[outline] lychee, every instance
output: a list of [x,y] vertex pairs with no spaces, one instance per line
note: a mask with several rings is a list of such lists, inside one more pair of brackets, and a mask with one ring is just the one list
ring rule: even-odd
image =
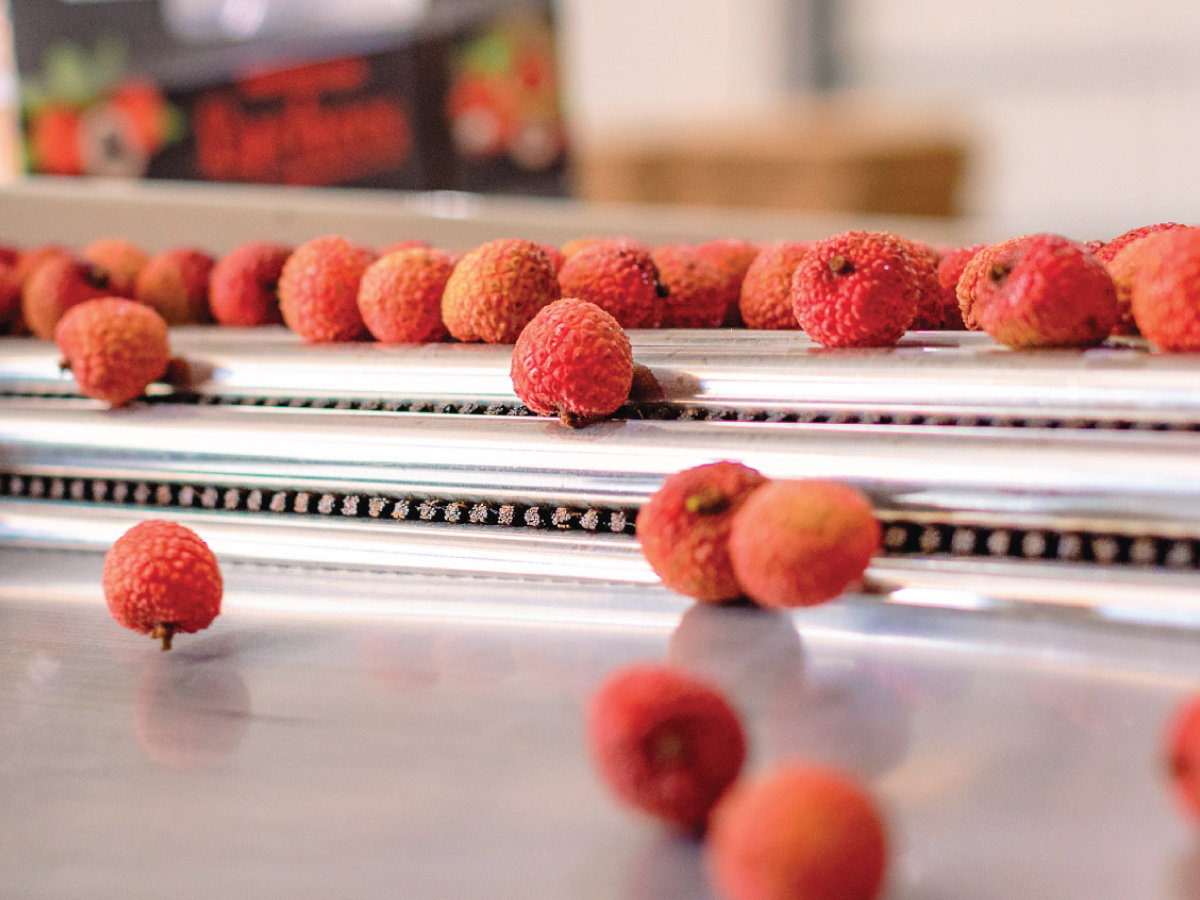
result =
[[956,295],[948,311],[945,302],[946,298],[938,279],[938,266],[942,258],[940,253],[923,242],[902,238],[909,252],[910,263],[917,286],[916,313],[908,328],[912,330],[946,330],[949,324],[960,319]]
[[1104,264],[1116,287],[1119,310],[1119,320],[1113,331],[1114,334],[1128,335],[1137,334],[1138,330],[1134,321],[1131,306],[1131,292],[1139,255],[1136,249],[1148,235],[1165,231],[1171,231],[1186,227],[1173,223],[1163,223],[1155,225],[1145,226],[1126,232],[1101,247],[1095,254]]
[[791,286],[795,270],[813,242],[776,242],[765,246],[754,259],[747,271],[741,287],[739,302],[740,313],[746,327],[752,329],[785,330],[798,330],[800,326],[792,307]]
[[792,286],[793,310],[801,326],[813,340],[825,347],[892,347],[903,336],[916,315],[918,287],[910,261],[910,254],[903,240],[888,232],[844,232],[814,243],[796,269]]
[[7,333],[16,323],[21,314],[21,285],[18,277],[16,261],[6,262],[0,259],[0,334]]
[[737,714],[720,692],[694,677],[662,664],[631,665],[614,673],[598,688],[589,706],[586,726],[589,748],[602,779],[621,801],[636,809],[685,830],[702,830],[715,803],[736,779],[746,758],[746,740]]
[[283,320],[279,302],[278,285],[283,267],[293,248],[286,245],[263,241],[256,241],[239,246],[223,257],[212,268],[209,280],[209,307],[213,317],[220,325],[232,327],[251,327],[281,324]]
[[593,303],[575,298],[563,298],[544,307],[522,331],[513,350],[511,372],[514,390],[527,407],[541,415],[558,415],[566,424],[577,427],[610,415],[628,400],[633,378],[632,345],[615,318]]
[[657,247],[651,255],[659,271],[659,280],[666,287],[661,328],[717,328],[724,322],[727,300],[719,273],[713,266],[699,255],[693,246],[680,244]]
[[1115,287],[1103,264],[1080,244],[1054,234],[1037,234],[1005,241],[980,251],[965,268],[957,290],[964,321],[976,324],[997,341],[1015,349],[1093,347],[1106,340],[1117,322],[1119,312]]
[[566,260],[582,250],[595,245],[613,242],[631,243],[648,253],[651,249],[646,245],[628,236],[610,236],[608,237],[589,237],[579,238],[566,242],[561,246],[560,251]]
[[98,240],[88,245],[80,254],[83,259],[93,263],[102,270],[107,277],[109,286],[113,295],[133,299],[138,275],[151,258],[144,250],[127,240],[116,238]]
[[123,298],[102,298],[83,302],[70,309],[58,324],[55,336],[58,347],[64,358],[64,368],[69,368],[84,396],[109,402],[116,408],[143,394],[147,386],[165,374],[170,360],[167,324],[151,307]]
[[432,246],[427,242],[419,239],[404,239],[390,243],[379,250],[378,257],[382,257],[401,250],[416,249],[428,249]]
[[574,297],[594,303],[612,315],[624,329],[657,328],[661,320],[664,288],[659,282],[657,267],[647,251],[634,242],[614,240],[594,244],[579,251],[566,260],[558,276],[563,297]]
[[728,540],[733,517],[751,492],[767,480],[761,473],[738,462],[722,461],[690,468],[669,476],[638,512],[636,531],[645,558],[669,589],[704,602],[716,603],[737,598],[743,594],[729,557]]
[[181,247],[171,249],[152,257],[140,272],[135,285],[134,299],[156,309],[169,325],[199,324],[211,322],[213,318],[209,306],[209,280],[215,261],[211,255],[197,248]]
[[1132,245],[1117,258],[1121,260],[1125,253],[1136,255],[1131,280],[1131,309],[1137,327],[1143,336],[1159,349],[1171,352],[1192,352],[1200,349],[1200,228],[1188,228],[1158,232]]
[[978,252],[984,249],[988,245],[969,245],[947,249],[938,265],[937,273],[939,285],[942,292],[942,302],[945,313],[947,330],[964,330],[969,328],[964,321],[957,295],[957,286],[965,267]]
[[116,541],[105,557],[103,572],[103,589],[111,614],[123,626],[161,640],[163,649],[170,649],[174,633],[195,633],[208,627],[220,612],[223,589],[223,581],[215,556],[209,547],[193,530],[176,522],[161,520],[148,520],[135,525]]
[[1164,735],[1164,750],[1171,787],[1181,805],[1193,819],[1200,820],[1200,696],[1192,696],[1185,701],[1175,713]]
[[22,313],[26,323],[36,336],[44,340],[52,340],[59,321],[68,310],[82,302],[112,295],[106,274],[92,263],[68,256],[52,255],[30,272],[22,291]]
[[449,253],[431,248],[409,248],[384,255],[369,266],[363,274],[357,298],[360,313],[370,333],[379,341],[387,343],[429,343],[441,340],[448,334],[441,316],[442,295],[454,266]]
[[64,246],[55,244],[37,246],[21,252],[17,260],[17,272],[18,280],[24,285],[32,273],[45,262],[51,259],[62,257],[72,257],[71,251]]
[[887,862],[887,836],[883,819],[870,795],[848,777],[835,770],[796,762],[780,764],[757,778],[737,784],[721,801],[711,815],[708,845],[708,869],[720,895],[728,900],[871,900],[879,895]]
[[566,260],[566,257],[559,248],[552,244],[544,242],[537,242],[540,247],[545,251],[552,264],[557,275],[561,270]]
[[769,481],[750,493],[734,516],[729,530],[728,552],[735,578],[745,593],[758,604],[771,607],[810,606],[836,597],[861,577],[880,547],[881,529],[868,501],[853,487],[836,482],[813,479]]
[[722,324],[726,327],[738,327],[743,324],[739,304],[742,285],[748,269],[760,251],[759,245],[737,238],[720,238],[696,245],[696,252],[716,269],[725,293],[726,311]]
[[442,300],[442,318],[451,335],[461,341],[479,341],[496,344],[512,344],[541,308],[560,297],[560,289],[553,263],[542,247],[534,242],[517,239],[499,239],[485,244],[468,253],[455,267],[447,283]]
[[281,312],[286,325],[305,341],[311,343],[352,341],[361,337],[366,329],[356,300],[363,274],[376,257],[372,251],[333,234],[313,239],[299,246],[284,264],[278,285]]

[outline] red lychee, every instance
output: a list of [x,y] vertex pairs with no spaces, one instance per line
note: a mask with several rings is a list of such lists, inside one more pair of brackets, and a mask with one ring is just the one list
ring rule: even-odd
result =
[[786,762],[755,779],[737,784],[721,801],[711,815],[708,848],[708,865],[714,885],[726,900],[871,900],[879,895],[887,861],[887,837],[884,822],[872,798],[852,780],[834,770],[808,764]]
[[82,395],[120,406],[142,395],[148,385],[165,375],[170,359],[167,325],[157,312],[142,304],[122,298],[101,298],[80,303],[67,312],[57,326],[55,337],[58,347],[64,358],[64,368],[70,368]]
[[113,617],[123,626],[162,641],[163,650],[169,650],[175,633],[193,633],[208,627],[220,612],[224,584],[216,558],[206,543],[191,529],[173,521],[148,520],[135,525],[116,541],[105,557],[102,580],[105,597]]
[[627,401],[633,380],[633,362],[630,342],[615,318],[593,303],[575,298],[563,298],[541,309],[518,337],[512,356],[511,375],[515,392],[527,407],[541,415],[558,415],[566,424],[577,427],[610,415]]
[[428,249],[432,247],[428,242],[418,239],[405,239],[391,243],[380,249],[378,256],[379,258],[401,250],[416,249]]
[[560,273],[564,263],[566,262],[566,257],[559,248],[552,244],[544,242],[537,242],[540,247],[545,251],[554,268],[556,275]]
[[624,329],[657,328],[661,320],[663,303],[657,268],[649,253],[634,242],[614,240],[593,244],[577,252],[567,259],[559,273],[559,281],[563,297],[574,297],[594,303],[612,315]]
[[430,343],[440,341],[448,334],[441,316],[441,299],[454,266],[449,253],[431,248],[410,248],[382,256],[368,267],[361,280],[357,301],[361,315],[370,333],[379,341],[387,343]]
[[279,305],[278,284],[283,267],[293,250],[290,246],[264,241],[242,244],[220,259],[212,269],[209,280],[209,307],[212,315],[218,324],[230,327],[251,327],[281,324],[283,320]]
[[717,603],[742,596],[743,592],[734,573],[728,550],[729,531],[735,514],[750,493],[767,480],[761,473],[738,462],[722,461],[691,468],[668,476],[638,513],[636,531],[645,558],[667,587],[677,592],[704,602]]
[[725,293],[726,311],[722,324],[726,327],[740,327],[743,323],[739,306],[742,284],[750,266],[761,250],[759,245],[737,238],[723,238],[702,243],[696,247],[696,252],[716,269]]
[[1093,347],[1106,340],[1119,318],[1115,286],[1103,264],[1080,244],[1057,235],[1039,234],[1008,240],[982,250],[966,265],[957,290],[965,322],[974,323],[999,342],[1015,349]]
[[1150,234],[1176,230],[1186,227],[1173,223],[1163,223],[1155,225],[1145,226],[1127,232],[1109,242],[1096,251],[1096,255],[1106,267],[1116,287],[1120,317],[1112,333],[1124,335],[1137,334],[1138,330],[1134,321],[1131,306],[1131,291],[1139,254],[1135,248]]
[[485,244],[468,253],[455,267],[447,283],[442,300],[442,318],[451,335],[461,341],[479,341],[496,344],[512,344],[541,308],[560,297],[560,289],[552,261],[538,243],[517,239],[499,239]]
[[742,284],[739,302],[741,316],[747,329],[798,330],[800,326],[792,307],[791,286],[795,270],[813,242],[777,242],[765,246],[750,265]]
[[215,261],[212,256],[197,248],[182,247],[169,250],[152,257],[139,274],[135,288],[134,299],[157,310],[169,326],[212,322],[209,304],[209,280]]
[[956,295],[953,299],[950,310],[946,309],[945,298],[938,279],[938,268],[942,255],[936,250],[922,242],[909,239],[902,239],[909,251],[910,263],[917,285],[916,315],[908,327],[912,330],[947,330],[948,322],[952,323],[960,318]]
[[626,667],[610,676],[596,691],[587,713],[587,738],[593,759],[605,783],[625,804],[683,829],[701,830],[716,802],[737,777],[745,760],[746,742],[738,716],[721,693],[700,680],[666,665],[646,664]]
[[1125,253],[1136,254],[1131,281],[1131,309],[1137,327],[1145,338],[1161,350],[1172,352],[1192,352],[1200,349],[1200,228],[1184,228],[1155,233],[1130,246]]
[[1200,820],[1200,696],[1192,696],[1185,701],[1175,713],[1164,735],[1164,753],[1167,765],[1167,772],[1175,795],[1181,805],[1193,819]]
[[650,252],[650,248],[644,244],[632,238],[625,236],[613,236],[609,237],[589,237],[574,239],[563,244],[560,251],[566,260],[582,250],[595,245],[613,242],[631,243],[646,252]]
[[170,659],[158,655],[149,661],[138,691],[134,716],[135,732],[139,745],[148,758],[166,768],[178,771],[191,771],[209,769],[225,761],[235,753],[245,736],[251,720],[251,697],[244,681],[230,660],[220,658],[178,666]]
[[17,265],[15,261],[7,262],[0,260],[0,334],[6,333],[15,325],[21,314],[21,285],[17,272]]
[[727,301],[720,276],[715,268],[698,254],[695,248],[689,245],[675,244],[656,248],[651,255],[659,271],[659,280],[666,287],[667,295],[664,300],[661,328],[715,328],[720,326],[724,319]]
[[105,273],[92,263],[68,256],[52,255],[30,272],[22,290],[22,313],[26,323],[36,336],[44,340],[52,340],[59,321],[68,310],[82,302],[112,295]]
[[299,246],[284,264],[278,285],[281,312],[286,325],[305,341],[311,343],[352,341],[361,337],[366,329],[356,300],[363,274],[376,257],[371,250],[354,244],[339,236],[328,235],[313,239]]
[[150,259],[149,255],[138,246],[124,239],[113,238],[98,240],[87,246],[81,253],[81,257],[99,267],[107,277],[109,286],[113,295],[133,299],[137,277]]
[[770,481],[749,494],[734,516],[729,530],[728,552],[734,575],[744,592],[759,605],[774,607],[808,606],[824,602],[841,594],[849,585],[861,578],[881,542],[881,529],[868,501],[854,488],[840,483],[813,479]]
[[796,269],[792,286],[793,309],[799,323],[814,341],[826,347],[892,347],[899,341],[915,317],[918,289],[906,244],[895,235],[885,232],[845,232],[814,243]]
[[18,280],[24,285],[33,272],[45,262],[58,257],[72,257],[72,252],[62,245],[52,244],[35,247],[21,252],[18,257],[17,264],[17,272]]
[[943,295],[943,309],[945,310],[947,330],[965,330],[968,326],[964,321],[957,295],[957,286],[965,267],[978,252],[984,249],[988,245],[969,245],[948,250],[938,264],[937,270],[939,285]]

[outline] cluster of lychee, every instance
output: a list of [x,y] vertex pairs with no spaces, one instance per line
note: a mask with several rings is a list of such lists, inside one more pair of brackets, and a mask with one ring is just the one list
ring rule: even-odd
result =
[[600,778],[622,803],[669,825],[705,837],[709,877],[722,896],[730,900],[870,900],[878,895],[885,873],[888,841],[884,821],[871,795],[846,773],[802,760],[779,761],[755,778],[742,778],[747,742],[740,717],[721,690],[671,665],[648,663],[624,667],[606,678],[591,699],[586,722],[588,745]]
[[715,604],[747,597],[763,607],[787,608],[816,605],[837,597],[861,579],[881,545],[881,528],[866,497],[848,484],[818,479],[773,480],[737,461],[720,461],[691,468],[668,476],[638,513],[636,531],[644,556],[668,588],[702,602]]

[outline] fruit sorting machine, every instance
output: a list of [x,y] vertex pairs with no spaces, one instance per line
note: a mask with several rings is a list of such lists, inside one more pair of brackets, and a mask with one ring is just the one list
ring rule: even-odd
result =
[[[978,334],[911,333],[894,352],[822,352],[798,333],[633,332],[634,359],[649,370],[615,420],[575,429],[523,410],[508,381],[508,348],[444,344],[410,348],[369,345],[305,346],[283,329],[177,328],[170,335],[178,362],[144,402],[116,411],[77,396],[49,343],[0,338],[0,839],[0,867],[10,896],[350,896],[626,898],[710,897],[702,841],[666,833],[615,807],[590,770],[579,726],[591,689],[619,663],[665,659],[707,676],[732,695],[751,732],[752,764],[798,755],[848,769],[881,797],[892,839],[886,897],[1197,897],[1200,857],[1161,768],[1161,740],[1176,707],[1200,682],[1195,629],[1200,623],[1200,364],[1124,341],[1086,352],[1013,354]],[[698,606],[663,589],[640,555],[633,530],[638,508],[666,475],[691,465],[733,457],[776,477],[836,477],[864,489],[884,524],[884,550],[857,591],[827,606],[790,613]],[[102,554],[132,523],[170,517],[195,527],[217,552],[226,578],[226,613],[166,654],[109,620],[98,585]],[[54,185],[9,197],[21,209],[69,202],[70,192]],[[139,211],[172,204],[137,191]],[[284,211],[294,196],[256,192]],[[222,204],[221,191],[191,202]]]

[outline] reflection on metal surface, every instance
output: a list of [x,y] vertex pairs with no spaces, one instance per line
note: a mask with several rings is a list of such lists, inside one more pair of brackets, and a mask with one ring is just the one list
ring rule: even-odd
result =
[[[1115,346],[1085,351],[1011,352],[978,333],[913,332],[894,350],[827,351],[813,345],[805,335],[789,331],[632,331],[635,360],[654,371],[663,393],[662,401],[632,403],[638,415],[765,419],[816,412],[868,422],[881,416],[929,419],[946,424],[1050,425],[1054,427],[1142,427],[1185,428],[1200,425],[1200,361],[1188,356],[1151,354],[1139,347]],[[304,345],[285,329],[242,329],[192,328],[172,330],[173,349],[190,364],[183,393],[207,402],[248,402],[272,406],[341,404],[379,408],[390,403],[472,404],[477,413],[496,403],[504,410],[517,404],[509,376],[510,347],[467,344],[388,346],[377,344]],[[0,393],[74,393],[73,382],[57,369],[58,351],[45,342],[0,338]],[[166,386],[154,386],[154,395],[170,394]]]

